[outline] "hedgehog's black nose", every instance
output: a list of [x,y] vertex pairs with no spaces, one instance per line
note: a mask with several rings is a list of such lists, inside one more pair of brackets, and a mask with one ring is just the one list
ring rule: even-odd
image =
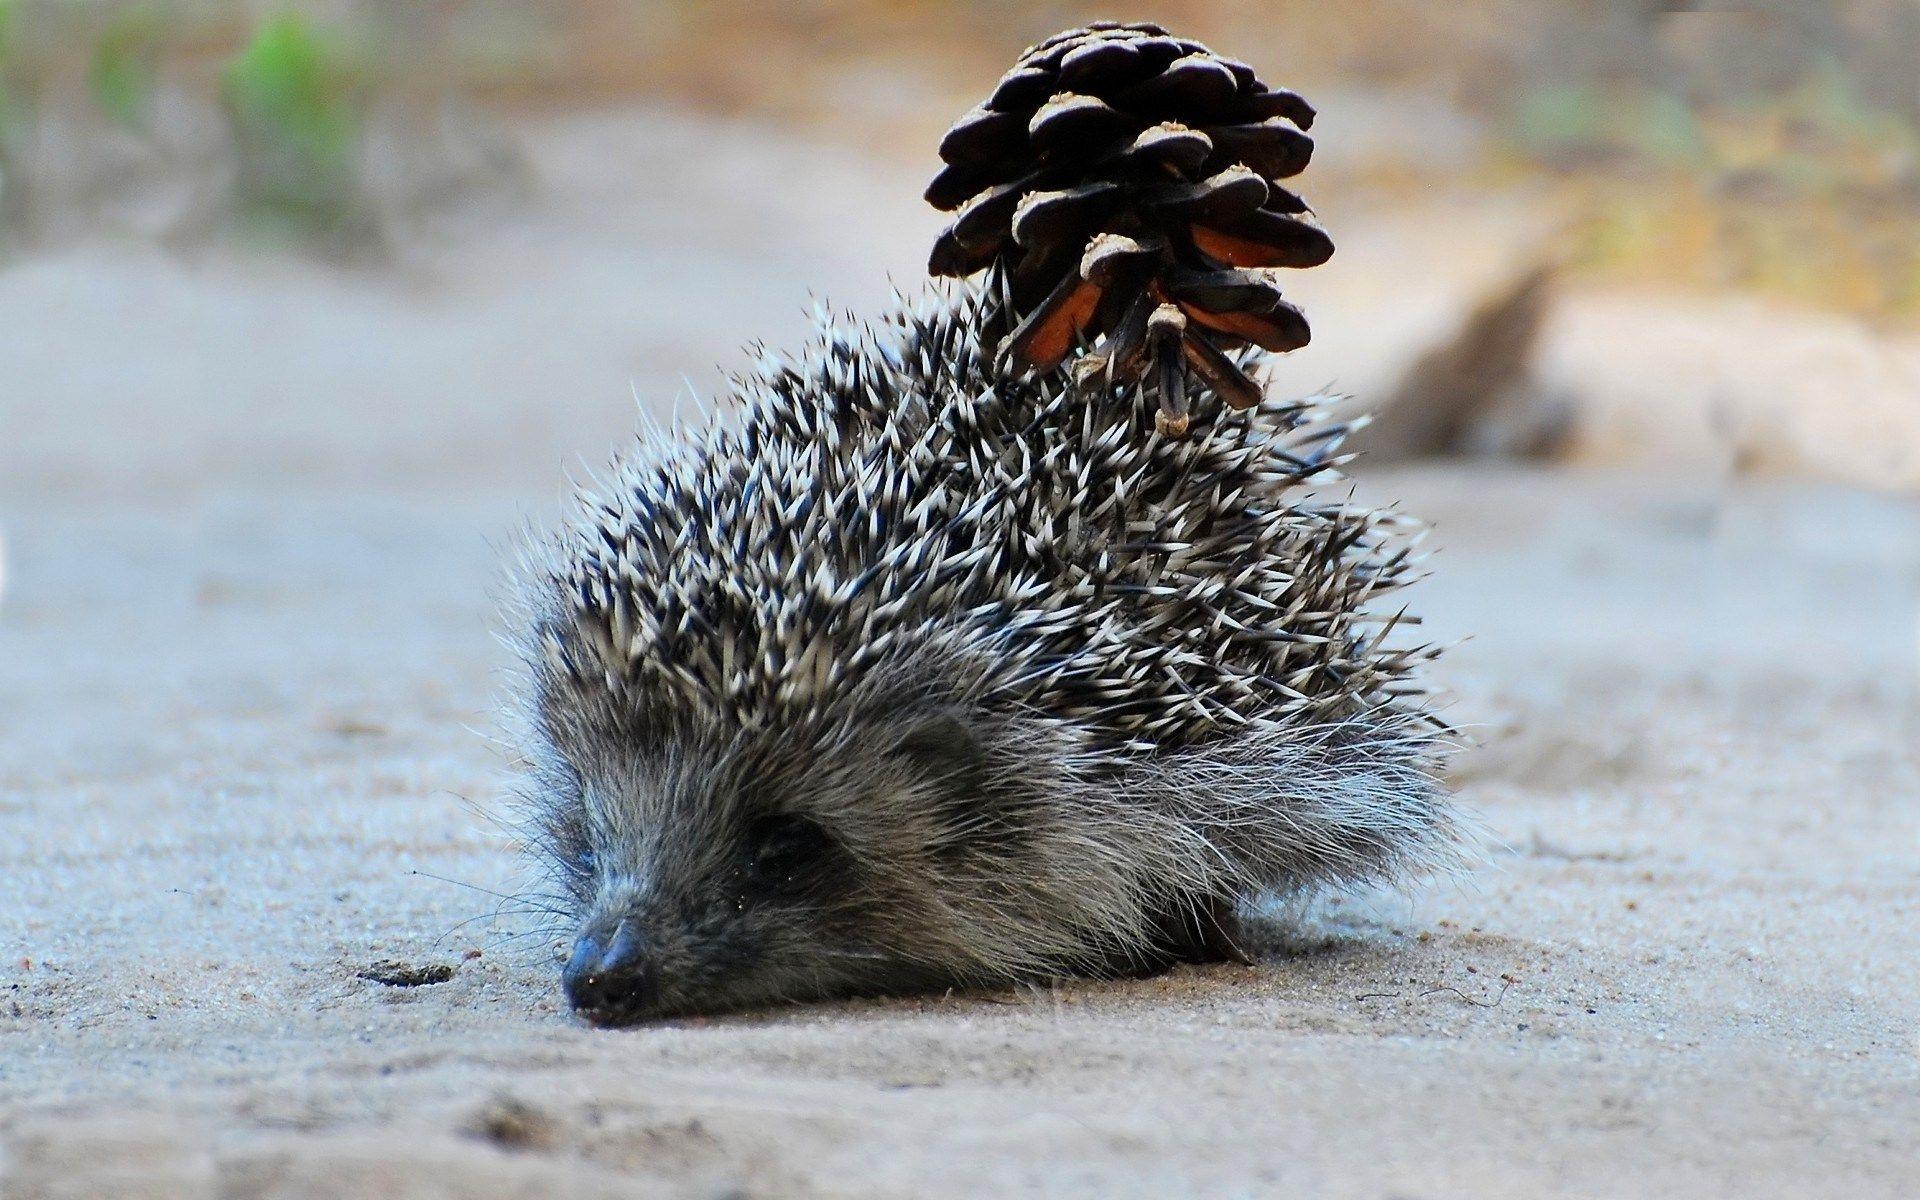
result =
[[590,928],[580,936],[562,973],[563,986],[572,1008],[594,1024],[613,1025],[632,1020],[658,1001],[660,979],[651,949],[630,921],[621,921],[614,929]]

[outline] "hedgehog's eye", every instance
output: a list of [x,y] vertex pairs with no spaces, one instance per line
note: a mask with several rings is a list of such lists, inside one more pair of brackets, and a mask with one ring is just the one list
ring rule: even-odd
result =
[[798,815],[777,815],[760,818],[747,831],[748,874],[758,885],[787,890],[805,884],[833,846],[832,836],[816,822]]

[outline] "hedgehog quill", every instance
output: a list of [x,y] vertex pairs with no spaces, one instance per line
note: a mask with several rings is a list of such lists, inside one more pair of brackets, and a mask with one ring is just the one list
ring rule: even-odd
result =
[[[1302,207],[1263,181],[1304,158],[1295,128],[1282,161],[1265,133],[1221,133],[1221,119],[1308,121],[1312,110],[1202,47],[1139,25],[1090,27],[1034,47],[965,127],[997,128],[952,139],[934,200],[970,200],[933,254],[936,272],[982,277],[934,287],[865,328],[830,320],[796,360],[769,358],[701,428],[653,433],[525,559],[514,622],[525,663],[522,703],[530,841],[564,899],[576,939],[561,979],[571,1007],[597,1025],[851,994],[1137,973],[1240,954],[1239,913],[1262,896],[1392,879],[1445,858],[1456,835],[1449,801],[1434,779],[1444,728],[1430,712],[1420,672],[1432,649],[1412,643],[1387,597],[1412,579],[1417,526],[1350,500],[1339,477],[1341,426],[1324,398],[1277,402],[1253,383],[1261,352],[1304,342],[1305,326],[1262,271],[1321,254]],[[1101,201],[1068,211],[1052,196],[1092,186]],[[1189,203],[1223,172],[1234,198]],[[1074,129],[1044,126],[1072,107]]]

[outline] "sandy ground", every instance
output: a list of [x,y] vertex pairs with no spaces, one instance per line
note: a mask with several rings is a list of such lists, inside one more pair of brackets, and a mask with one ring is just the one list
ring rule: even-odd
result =
[[[1438,553],[1417,598],[1436,636],[1467,639],[1444,664],[1457,718],[1486,741],[1455,772],[1489,837],[1474,872],[1406,895],[1353,897],[1269,923],[1261,964],[1024,993],[855,1002],[610,1033],[584,1029],[556,1005],[551,937],[485,916],[516,877],[514,852],[479,813],[500,801],[503,760],[484,739],[501,653],[490,638],[497,543],[552,510],[558,470],[602,457],[632,423],[634,392],[664,411],[686,372],[704,393],[743,336],[793,341],[808,286],[858,309],[881,302],[886,271],[910,281],[933,218],[912,208],[913,177],[848,155],[661,116],[574,120],[539,140],[541,203],[395,278],[221,254],[184,262],[123,245],[74,248],[0,273],[0,541],[0,1192],[9,1197],[1293,1196],[1366,1197],[1910,1196],[1920,1189],[1919,704],[1920,506],[1820,482],[1726,482],[1710,474],[1464,468],[1362,472],[1364,489],[1433,519]],[[1306,298],[1322,337],[1286,379],[1380,387],[1473,275],[1448,246],[1384,215],[1356,221],[1336,274]],[[363,978],[383,962],[451,970],[447,981],[403,988]],[[743,160],[784,181],[778,197],[730,182]],[[1511,231],[1513,213],[1485,207],[1468,216]]]

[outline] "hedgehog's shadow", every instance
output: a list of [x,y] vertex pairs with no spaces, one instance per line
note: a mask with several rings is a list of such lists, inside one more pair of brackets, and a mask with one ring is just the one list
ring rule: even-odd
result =
[[[1366,960],[1393,961],[1406,921],[1393,919],[1382,896],[1360,893],[1266,900],[1240,913],[1234,939],[1248,959],[1177,960],[1134,971],[994,988],[935,988],[924,991],[890,991],[694,1015],[674,1016],[641,1023],[641,1027],[736,1029],[785,1025],[797,1021],[896,1021],[905,1015],[961,1014],[1027,1006],[1070,994],[1078,1003],[1137,1002],[1162,996],[1169,1004],[1187,998],[1195,986],[1232,992],[1249,986],[1267,990],[1288,966],[1318,968],[1338,963],[1357,965]],[[1168,992],[1168,983],[1186,984]]]
[[1317,957],[1360,954],[1379,949],[1404,936],[1403,929],[1409,922],[1387,911],[1396,893],[1322,893],[1264,899],[1239,911],[1237,937],[1241,946],[1256,963],[1264,964]]

